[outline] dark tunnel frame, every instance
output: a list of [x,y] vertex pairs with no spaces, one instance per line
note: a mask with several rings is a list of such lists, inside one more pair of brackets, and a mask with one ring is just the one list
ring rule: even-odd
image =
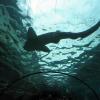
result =
[[85,82],[79,78],[76,77],[67,73],[58,71],[42,71],[38,72],[30,73],[29,74],[22,76],[22,77],[15,80],[9,85],[4,89],[1,91],[0,96],[2,96],[5,92],[6,91],[10,88],[15,84],[23,79],[33,75],[39,74],[50,73],[56,73],[64,75],[66,75],[75,79],[79,81],[83,84],[90,89],[96,98],[96,100],[100,100],[99,97],[94,89]]

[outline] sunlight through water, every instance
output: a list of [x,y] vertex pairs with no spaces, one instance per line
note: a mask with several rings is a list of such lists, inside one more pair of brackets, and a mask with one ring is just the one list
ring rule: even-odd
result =
[[[89,28],[95,24],[100,18],[100,13],[99,0],[17,0],[19,1],[18,4],[19,8],[23,11],[21,12],[23,15],[27,15],[28,14],[32,19],[31,24],[32,26],[35,30],[37,34],[38,35],[43,34],[47,32],[50,32],[58,30],[68,32],[76,32],[83,31]],[[85,63],[86,60],[91,58],[91,55],[86,55],[85,52],[90,51],[96,46],[98,45],[100,40],[97,36],[100,35],[99,33],[100,30],[98,30],[91,35],[86,38],[81,40],[79,39],[74,40],[70,39],[66,39],[62,40],[57,44],[50,44],[46,45],[51,49],[51,53],[47,54],[43,52],[37,52],[38,56],[41,58],[39,62],[41,66],[41,71],[42,69],[51,70],[61,70],[67,72],[73,73],[77,72],[78,69],[76,65],[81,63]],[[27,21],[23,20],[24,26],[26,22],[27,24]]]

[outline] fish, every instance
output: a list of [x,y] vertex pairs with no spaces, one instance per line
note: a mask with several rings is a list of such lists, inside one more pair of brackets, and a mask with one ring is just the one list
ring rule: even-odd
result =
[[97,22],[97,23],[88,29],[84,31],[80,32],[63,32],[58,30],[54,32],[50,32],[43,34],[37,36],[37,35],[34,29],[31,27],[28,28],[27,37],[27,39],[25,43],[23,48],[27,51],[38,51],[49,52],[51,51],[46,45],[50,43],[54,43],[56,44],[62,39],[69,39],[67,38],[72,39],[82,38],[82,39],[90,35],[97,30],[100,26],[100,21]]
[[35,51],[35,50],[39,51],[50,52],[50,49],[46,46],[40,42],[38,36],[37,37],[36,33],[32,27],[29,27],[28,30],[27,35],[27,39],[25,43],[23,48],[27,51]]

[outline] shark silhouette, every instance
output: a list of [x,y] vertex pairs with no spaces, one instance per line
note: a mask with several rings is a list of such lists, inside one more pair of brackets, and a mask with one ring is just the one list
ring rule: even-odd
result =
[[70,32],[62,32],[60,31],[50,32],[37,36],[36,33],[32,27],[29,27],[27,34],[27,39],[24,45],[24,49],[28,51],[32,51],[36,50],[39,51],[50,52],[50,50],[46,45],[50,43],[58,43],[61,39],[65,39],[70,38],[71,39],[84,38],[88,36],[97,30],[100,26],[100,21],[95,24],[95,25],[88,29],[82,32],[76,32],[78,33]]

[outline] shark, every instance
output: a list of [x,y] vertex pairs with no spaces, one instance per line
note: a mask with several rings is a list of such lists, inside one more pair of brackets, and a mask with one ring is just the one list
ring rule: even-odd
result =
[[29,27],[27,33],[27,39],[23,47],[26,51],[38,51],[49,52],[51,51],[46,45],[50,43],[54,43],[56,44],[62,39],[69,39],[67,38],[73,39],[82,38],[82,39],[90,35],[96,31],[100,26],[100,21],[97,22],[97,23],[88,29],[84,31],[80,32],[66,32],[58,31],[57,29],[57,31],[45,33],[46,34],[37,35],[35,31],[32,27]]

